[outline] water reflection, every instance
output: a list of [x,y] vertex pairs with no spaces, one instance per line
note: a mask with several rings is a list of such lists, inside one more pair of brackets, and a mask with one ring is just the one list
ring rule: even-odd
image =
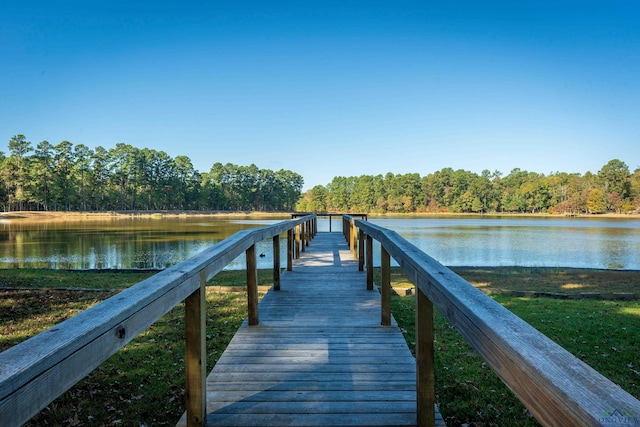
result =
[[[431,218],[370,218],[371,222],[393,229],[443,264],[453,266],[533,266],[640,269],[640,219],[480,217],[461,218],[435,217]],[[273,219],[224,219],[208,217],[119,218],[97,221],[75,221],[30,223],[25,221],[0,222],[0,267],[72,269],[164,269],[196,254],[238,231],[277,222],[288,217],[284,216]],[[266,254],[257,261],[260,268],[272,267],[271,239],[257,244],[256,252]],[[228,268],[244,268],[245,262],[243,255],[232,262]],[[318,219],[319,231],[328,231],[329,223],[327,219]],[[337,217],[332,220],[332,231],[341,232],[341,222]],[[286,253],[286,237],[281,238],[281,253]],[[379,259],[379,245],[374,245],[376,263]]]
[[545,218],[493,217],[489,218],[468,218],[372,219],[371,221],[394,230],[439,261],[449,266],[527,266],[640,269],[640,219]]
[[[282,219],[264,220],[223,220],[215,219],[205,220],[201,217],[168,217],[160,219],[140,218],[125,218],[95,221],[70,221],[46,223],[20,221],[0,224],[0,267],[71,269],[163,269],[182,261],[194,255],[239,231],[280,221]],[[244,266],[244,259],[234,261],[234,267]],[[261,264],[267,263],[271,258],[260,259]],[[259,250],[267,251],[259,246]]]

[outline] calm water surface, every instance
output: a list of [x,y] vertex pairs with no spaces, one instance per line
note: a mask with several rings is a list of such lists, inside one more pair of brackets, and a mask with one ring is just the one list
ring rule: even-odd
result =
[[[223,220],[206,217],[187,217],[154,218],[144,217],[115,217],[111,220],[81,221],[75,220],[45,223],[14,221],[0,221],[0,267],[72,269],[164,269],[188,258],[241,230],[276,223],[283,219],[250,220],[246,219]],[[271,250],[271,242],[263,242],[256,250],[266,252]],[[244,259],[237,259],[230,268],[244,268]],[[262,261],[266,265],[266,257]]]
[[371,219],[374,223],[392,229],[443,264],[451,266],[523,266],[640,269],[640,219],[557,218],[487,217],[439,218],[413,219]]
[[[510,217],[404,218],[370,218],[371,222],[394,230],[445,265],[456,266],[530,266],[640,269],[640,219],[556,218],[532,218]],[[117,268],[163,269],[182,261],[240,230],[275,223],[282,219],[223,219],[203,217],[164,217],[159,219],[143,218],[122,218],[105,221],[73,221],[50,223],[32,223],[17,221],[0,221],[0,267],[20,267],[74,269]],[[271,267],[271,240],[258,244],[257,251],[266,255],[259,260],[259,268]],[[229,268],[244,268],[242,256],[231,264]],[[328,231],[328,221],[322,219],[318,222],[320,231]],[[332,229],[336,232],[340,230],[340,221],[334,218]],[[285,239],[281,239],[284,251]]]

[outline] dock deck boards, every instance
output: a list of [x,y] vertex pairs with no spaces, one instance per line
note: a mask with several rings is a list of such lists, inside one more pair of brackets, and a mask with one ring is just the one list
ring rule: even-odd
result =
[[[381,326],[380,294],[376,291],[367,291],[365,275],[358,267],[340,233],[319,233],[294,264],[293,271],[282,274],[280,291],[269,290],[259,304],[259,325],[248,327],[245,321],[207,378],[207,426],[416,426],[416,374],[415,361],[397,325]],[[437,425],[445,424],[437,412]],[[184,423],[184,416],[178,426]]]

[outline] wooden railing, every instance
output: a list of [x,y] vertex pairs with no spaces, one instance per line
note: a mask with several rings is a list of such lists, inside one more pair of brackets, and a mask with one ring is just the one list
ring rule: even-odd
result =
[[640,401],[574,356],[505,308],[475,288],[462,278],[392,231],[345,215],[347,242],[358,242],[351,245],[352,250],[366,266],[367,287],[373,288],[373,238],[381,245],[381,274],[382,324],[390,324],[390,256],[396,261],[416,287],[416,346],[418,421],[419,426],[434,426],[433,304],[456,328],[542,425],[553,426],[640,425]]
[[[328,218],[328,231],[331,232],[334,230],[332,228],[333,224],[332,218],[339,217],[344,223],[344,214],[340,213],[314,212],[317,218]],[[362,219],[367,220],[368,214],[360,213],[352,213],[348,215],[351,217],[358,217]],[[294,213],[291,218],[295,218],[307,215],[311,213]],[[344,232],[347,229],[343,227],[342,231]]]
[[125,290],[97,305],[5,351],[0,354],[0,426],[18,426],[27,421],[63,393],[178,304],[185,300],[186,348],[186,390],[187,422],[189,426],[203,426],[206,419],[206,376],[205,283],[241,254],[246,253],[248,308],[248,320],[251,325],[259,323],[255,243],[273,238],[274,264],[274,289],[280,289],[280,234],[287,232],[287,269],[291,271],[294,252],[298,256],[314,235],[317,228],[315,214],[302,217],[264,227],[241,231],[195,256],[161,272]]

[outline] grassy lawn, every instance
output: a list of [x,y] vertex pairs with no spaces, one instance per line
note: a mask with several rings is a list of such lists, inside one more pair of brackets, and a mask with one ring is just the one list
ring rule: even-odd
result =
[[[184,410],[184,307],[180,304],[30,421],[29,426],[51,425],[78,426],[126,425],[137,426],[174,425]],[[640,350],[640,301],[574,300],[493,295],[492,297],[636,397],[640,397],[640,368],[636,360]],[[70,317],[152,274],[148,272],[74,272],[39,270],[0,270],[0,318],[0,351]],[[448,425],[504,425],[517,426],[538,425],[528,412],[443,317],[436,313],[435,347],[437,402]],[[544,289],[548,292],[640,292],[640,273],[579,270],[502,268],[498,269],[464,269],[456,271],[479,287],[519,290]],[[208,370],[213,366],[246,315],[246,295],[242,293],[207,293],[207,336]],[[393,296],[393,312],[411,347],[413,341],[414,297]],[[244,272],[222,272],[208,283],[213,286],[244,286]],[[393,269],[393,287],[411,286],[399,269]],[[260,285],[269,284],[271,271],[260,271]],[[72,290],[93,288],[98,291]]]

